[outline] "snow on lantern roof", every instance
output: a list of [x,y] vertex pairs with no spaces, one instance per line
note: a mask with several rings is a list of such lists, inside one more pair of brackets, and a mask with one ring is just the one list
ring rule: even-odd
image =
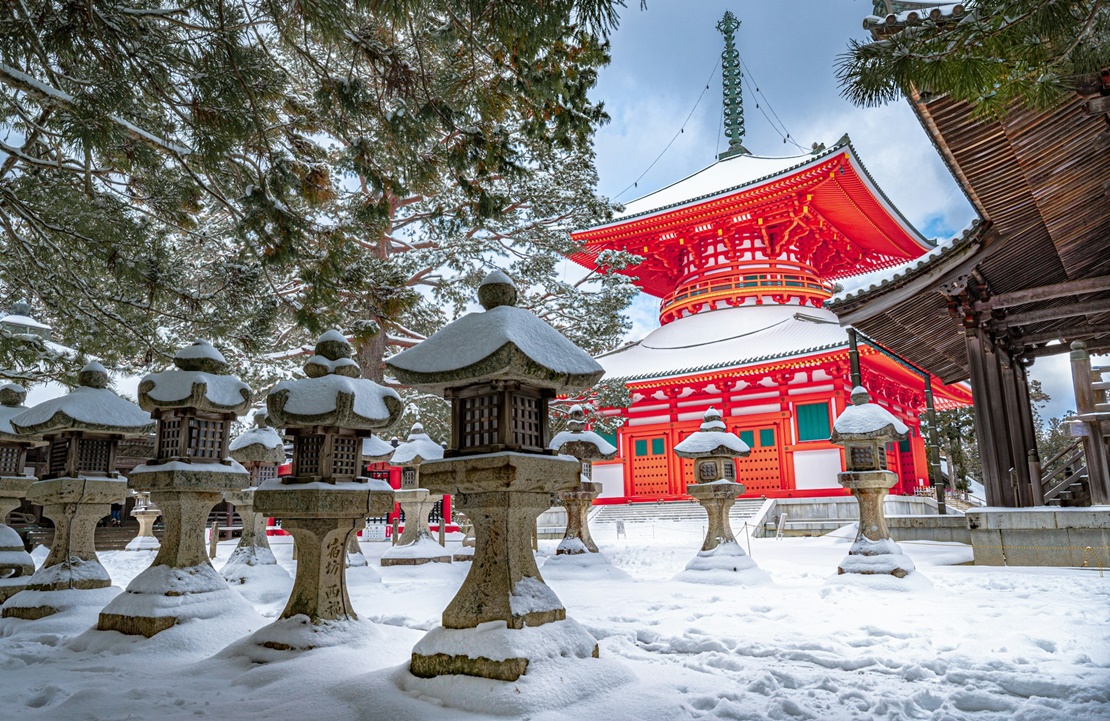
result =
[[871,439],[881,435],[889,436],[897,440],[906,439],[910,429],[886,409],[869,402],[870,398],[866,388],[858,386],[852,389],[851,398],[852,403],[835,420],[831,437],[831,443],[840,443],[854,440]]
[[272,463],[279,464],[284,463],[286,458],[283,441],[277,430],[269,425],[267,413],[263,410],[254,412],[253,418],[254,426],[231,441],[228,447],[230,457],[239,463],[250,462]]
[[767,304],[719,309],[686,316],[654,330],[641,341],[598,357],[598,362],[604,367],[606,380],[636,381],[764,363],[779,359],[823,352],[847,346],[847,334],[833,313],[827,309],[789,305]]
[[253,396],[248,385],[229,373],[229,365],[219,351],[206,341],[198,340],[175,353],[173,361],[177,369],[146,375],[139,384],[139,405],[145,410],[184,408],[193,408],[203,411],[242,414],[249,408]]
[[380,462],[387,461],[394,451],[394,447],[383,439],[376,435],[371,435],[363,439],[362,448],[362,456],[365,461],[374,462]]
[[27,392],[25,388],[15,383],[5,382],[0,385],[0,441],[17,441],[24,442],[36,440],[35,438],[19,434],[15,431],[11,424],[12,418],[28,410],[24,404]]
[[728,432],[719,411],[711,407],[704,413],[701,429],[674,446],[675,454],[683,458],[692,458],[746,456],[750,454],[750,447],[735,434]]
[[359,366],[350,358],[353,354],[350,344],[336,331],[330,331],[320,337],[316,345],[315,354],[304,364],[306,378],[279,382],[266,398],[270,421],[279,427],[292,428],[322,425],[359,430],[370,430],[387,426],[396,421],[403,409],[402,403],[396,391],[361,377]]
[[21,300],[12,304],[8,313],[0,317],[0,324],[11,326],[20,330],[25,330],[40,336],[48,336],[51,326],[40,322],[31,317],[31,305],[25,300]]
[[535,387],[571,392],[593,386],[605,371],[595,360],[552,327],[527,310],[516,307],[517,291],[509,277],[500,271],[493,271],[479,287],[479,299],[485,310],[480,313],[470,313],[448,324],[423,342],[388,359],[387,364],[398,380],[407,385],[437,390],[498,380],[517,380]]
[[585,430],[585,412],[581,405],[575,404],[568,410],[568,429],[556,434],[549,443],[549,448],[559,453],[573,456],[581,460],[607,460],[613,458],[618,449],[594,431]]
[[150,415],[135,404],[120,397],[108,387],[109,382],[107,370],[99,362],[90,362],[78,374],[79,385],[66,395],[45,401],[13,417],[10,421],[13,428],[19,434],[44,434],[72,430],[122,434],[130,436],[139,436],[154,432],[155,426]]
[[443,447],[430,438],[423,430],[423,425],[417,422],[413,426],[405,442],[400,443],[393,452],[390,462],[394,465],[402,466],[409,465],[415,465],[430,460],[437,460],[443,458],[444,454]]

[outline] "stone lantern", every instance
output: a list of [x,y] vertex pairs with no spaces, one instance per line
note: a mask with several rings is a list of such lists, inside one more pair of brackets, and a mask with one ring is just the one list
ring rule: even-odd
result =
[[616,456],[617,449],[595,432],[585,430],[585,413],[580,404],[570,407],[566,431],[561,432],[552,439],[550,447],[558,453],[571,456],[579,460],[581,464],[581,481],[576,488],[556,493],[556,498],[565,508],[567,516],[566,532],[556,551],[557,555],[576,555],[586,553],[599,553],[598,549],[590,534],[587,517],[593,502],[601,492],[601,484],[592,481],[592,461],[597,460],[608,460]]
[[106,606],[99,615],[98,628],[148,638],[188,618],[212,618],[244,609],[245,601],[229,589],[210,563],[204,538],[209,512],[222,498],[223,493],[241,488],[250,481],[245,469],[227,456],[231,424],[250,407],[252,393],[247,385],[229,373],[229,365],[219,351],[206,341],[197,341],[174,354],[174,369],[146,375],[139,384],[139,405],[158,421],[154,458],[131,471],[130,484],[137,491],[148,494],[164,517],[163,540],[151,566],[134,578],[123,593]]
[[440,494],[431,494],[428,489],[420,487],[420,466],[426,461],[443,459],[445,450],[425,433],[422,424],[415,422],[406,441],[397,445],[389,462],[402,468],[402,487],[394,494],[405,517],[404,530],[396,544],[386,551],[381,558],[381,566],[406,565],[418,565],[430,562],[450,563],[452,555],[432,537],[428,523],[428,515],[436,502],[444,497]]
[[25,388],[13,383],[1,383],[0,388],[0,603],[24,588],[35,569],[32,558],[25,550],[22,540],[16,532],[5,524],[7,515],[20,506],[36,477],[25,474],[27,450],[41,444],[41,439],[34,436],[17,434],[11,425],[11,419],[28,409],[23,404],[26,397]]
[[260,567],[272,567],[264,572],[285,579],[289,576],[277,563],[269,545],[266,530],[267,517],[254,511],[254,496],[257,485],[278,477],[278,468],[286,459],[284,443],[279,433],[269,425],[266,412],[259,410],[253,416],[254,426],[229,443],[229,455],[250,473],[250,487],[225,493],[224,498],[236,507],[242,522],[242,531],[238,545],[221,571],[221,575],[231,584],[245,584],[258,574]]
[[125,550],[130,551],[158,551],[161,545],[153,531],[153,525],[162,512],[152,503],[149,492],[138,492],[132,491],[136,503],[129,514],[139,522],[139,530],[136,536],[126,545]]
[[[578,486],[581,464],[549,450],[548,403],[558,392],[578,392],[597,383],[604,371],[592,358],[530,312],[516,307],[517,291],[509,277],[497,270],[483,280],[478,295],[485,312],[469,314],[451,323],[420,344],[387,360],[391,373],[406,385],[443,394],[451,402],[452,440],[444,459],[421,464],[421,485],[435,493],[449,494],[475,525],[476,544],[473,562],[465,581],[442,615],[442,626],[432,630],[414,648],[410,669],[418,678],[457,674],[511,681],[526,673],[530,663],[553,657],[586,658],[597,655],[596,640],[567,616],[564,606],[540,576],[530,544],[532,530],[538,515],[550,507],[552,493]],[[489,654],[491,643],[499,650]]]
[[908,438],[909,428],[880,405],[870,403],[867,390],[858,386],[852,389],[851,404],[835,419],[830,442],[844,447],[847,470],[838,474],[838,482],[853,493],[859,505],[859,523],[857,536],[847,556],[838,567],[839,574],[892,575],[902,579],[914,571],[914,564],[891,538],[885,519],[884,498],[898,479],[895,473],[887,469],[887,444]]
[[361,377],[361,370],[352,357],[352,348],[340,332],[334,330],[324,333],[317,342],[314,355],[305,363],[306,378],[278,383],[266,399],[270,420],[293,439],[292,475],[265,482],[255,493],[255,510],[282,519],[282,528],[293,534],[298,562],[292,594],[281,616],[283,620],[302,613],[315,625],[328,620],[357,620],[347,592],[345,553],[351,535],[371,516],[383,515],[393,506],[393,490],[387,482],[364,477],[363,443],[375,429],[392,425],[404,409],[398,393]]
[[730,510],[746,488],[737,479],[735,457],[747,457],[751,450],[736,434],[728,432],[719,412],[711,407],[704,413],[701,429],[674,446],[674,452],[679,457],[694,460],[695,483],[686,485],[686,493],[695,499],[705,508],[708,518],[707,533],[699,554],[686,567],[686,573],[681,575],[684,580],[697,581],[702,578],[695,572],[709,571],[752,572],[736,577],[735,581],[762,580],[765,576],[737,542],[731,529]]
[[70,590],[92,591],[110,588],[111,580],[95,553],[94,532],[97,521],[109,514],[111,503],[122,503],[127,494],[127,479],[114,471],[116,448],[121,438],[146,436],[155,428],[148,413],[110,391],[107,371],[99,363],[91,362],[78,373],[78,386],[66,395],[43,402],[11,418],[12,428],[21,435],[42,436],[49,444],[47,469],[42,478],[30,485],[27,499],[43,506],[43,514],[55,523],[54,541],[46,561],[28,580],[27,591],[12,596],[4,605],[2,616],[29,619],[43,618],[71,605],[99,605],[105,602],[104,594],[91,593],[76,601]]

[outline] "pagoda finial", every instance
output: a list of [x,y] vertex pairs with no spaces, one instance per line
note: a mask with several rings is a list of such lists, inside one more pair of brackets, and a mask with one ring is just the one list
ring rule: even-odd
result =
[[722,160],[740,154],[750,154],[742,143],[745,132],[742,99],[742,72],[740,58],[735,42],[735,34],[742,22],[730,11],[726,11],[722,19],[716,26],[719,32],[724,36],[725,46],[721,56],[723,96],[724,131],[729,140],[729,147],[717,157]]

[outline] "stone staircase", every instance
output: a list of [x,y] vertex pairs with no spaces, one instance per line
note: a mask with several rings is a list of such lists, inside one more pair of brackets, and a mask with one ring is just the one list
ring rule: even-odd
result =
[[[591,524],[614,524],[618,521],[629,523],[663,523],[668,522],[705,523],[707,517],[704,509],[694,501],[672,501],[660,503],[642,503],[599,505],[589,519]],[[761,499],[739,499],[731,509],[730,516],[734,530],[745,522],[753,525],[759,522],[762,510],[768,502]]]

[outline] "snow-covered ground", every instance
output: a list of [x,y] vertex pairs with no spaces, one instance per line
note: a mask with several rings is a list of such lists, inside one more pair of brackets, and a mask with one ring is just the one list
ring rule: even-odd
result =
[[[414,644],[430,629],[462,580],[468,563],[379,568],[374,560],[390,546],[381,542],[362,544],[372,567],[348,571],[350,596],[364,622],[334,633],[333,646],[300,653],[249,648],[203,623],[183,624],[146,641],[93,630],[95,610],[33,622],[0,620],[0,719],[27,719],[373,719],[441,721],[487,717],[453,708],[452,704],[533,720],[824,719],[1004,719],[1008,721],[1110,719],[1110,579],[1094,570],[972,567],[970,548],[958,544],[902,543],[926,579],[911,592],[879,591],[829,581],[850,544],[850,533],[815,539],[751,539],[751,553],[773,582],[754,586],[701,585],[671,580],[697,552],[702,534],[697,524],[628,525],[628,539],[616,539],[610,525],[593,529],[595,539],[620,573],[560,566],[548,579],[574,618],[600,641],[601,673],[586,676],[566,668],[577,688],[566,690],[558,674],[542,674],[510,684],[449,677],[432,684],[411,677],[405,669]],[[113,552],[100,555],[121,588],[150,562],[149,552]],[[283,593],[252,593],[261,624],[281,613]],[[281,565],[293,570],[289,539],[274,539],[274,551]],[[217,569],[227,560],[234,544],[221,544]],[[556,541],[543,542],[540,555],[554,553]]]

